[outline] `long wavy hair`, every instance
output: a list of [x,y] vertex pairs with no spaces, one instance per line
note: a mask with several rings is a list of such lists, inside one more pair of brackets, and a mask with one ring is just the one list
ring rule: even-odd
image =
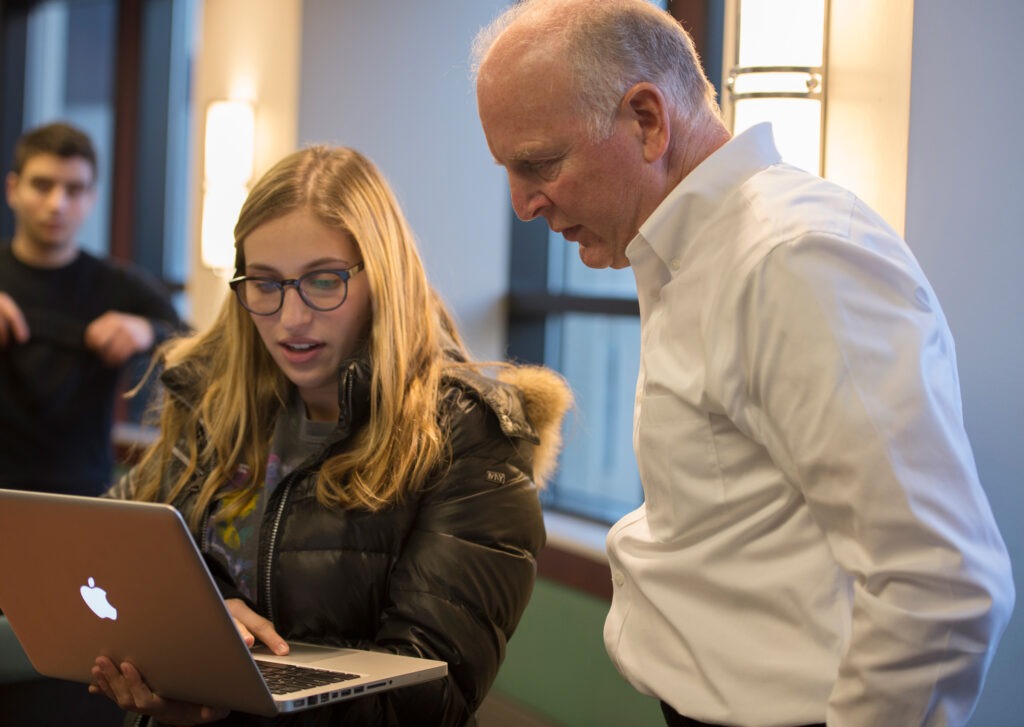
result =
[[[235,229],[237,274],[244,274],[244,240],[257,227],[299,209],[309,210],[324,224],[350,234],[360,250],[371,289],[372,321],[367,346],[371,368],[370,417],[344,451],[329,458],[318,473],[317,498],[324,505],[377,511],[418,488],[446,457],[446,439],[437,415],[442,369],[451,366],[474,366],[446,308],[430,286],[411,231],[385,179],[370,161],[350,148],[314,146],[284,157],[259,180],[244,203]],[[136,498],[172,501],[191,483],[199,481],[199,494],[189,521],[195,526],[221,489],[244,472],[250,496],[255,494],[264,481],[270,442],[277,417],[285,407],[291,385],[266,350],[251,319],[234,296],[227,297],[213,326],[198,336],[168,342],[159,355],[168,375],[197,383],[192,401],[182,401],[171,392],[165,393],[158,412],[160,434],[131,475]],[[166,488],[167,467],[177,459],[172,483]],[[241,510],[248,497],[232,498]]]

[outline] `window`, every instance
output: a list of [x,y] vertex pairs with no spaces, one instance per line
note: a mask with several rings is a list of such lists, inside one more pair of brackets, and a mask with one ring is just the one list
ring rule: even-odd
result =
[[[557,476],[541,496],[546,509],[609,524],[642,504],[643,495],[632,445],[632,422],[640,343],[639,311],[632,270],[595,270],[585,267],[578,257],[578,247],[551,233],[542,219],[522,223],[513,216],[512,255],[510,268],[509,357],[544,364],[561,372],[572,386],[576,399],[576,411],[567,418],[563,434],[564,444]],[[720,88],[722,34],[724,19],[722,4],[703,0],[672,0],[662,4],[690,31],[711,80]]]
[[527,223],[514,221],[512,298],[510,308],[510,357],[540,362],[562,372],[576,393],[576,411],[567,419],[558,475],[541,496],[546,507],[604,522],[612,522],[641,504],[642,493],[632,448],[632,413],[635,382],[639,363],[639,313],[632,270],[591,270],[579,261],[576,246],[549,232],[542,219]]
[[[97,150],[99,171],[97,204],[80,232],[82,248],[98,255],[132,260],[180,293],[189,261],[186,236],[189,144],[189,78],[197,0],[14,0],[0,6],[0,80],[0,156],[5,170],[10,168],[10,156],[15,140],[24,130],[57,119],[67,120],[89,133]],[[14,222],[5,205],[0,214],[0,237],[10,237]]]
[[[22,109],[18,132],[57,119],[67,120],[89,134],[96,149],[99,174],[95,210],[85,219],[80,233],[82,248],[98,256],[106,256],[109,252],[115,111],[114,107],[115,57],[117,29],[117,0],[96,0],[88,3],[48,2],[31,3],[24,13],[24,95],[20,105]],[[5,145],[6,154],[13,145],[13,140]]]
[[[189,258],[187,230],[189,175],[189,88],[198,0],[11,0],[0,4],[0,161],[5,172],[10,169],[14,142],[24,130],[61,118],[89,133],[98,155],[97,203],[79,233],[81,247],[95,255],[133,261],[160,280],[174,295],[180,312],[184,307],[183,292]],[[138,422],[147,403],[145,394],[128,402],[117,418]],[[13,235],[13,217],[6,205],[0,205],[0,240]],[[141,361],[126,384],[130,386],[146,369]]]

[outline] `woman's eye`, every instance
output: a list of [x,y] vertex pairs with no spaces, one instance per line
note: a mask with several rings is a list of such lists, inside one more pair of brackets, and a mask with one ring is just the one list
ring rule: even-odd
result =
[[320,292],[336,290],[342,283],[340,276],[333,274],[322,274],[306,279],[305,284],[308,289]]

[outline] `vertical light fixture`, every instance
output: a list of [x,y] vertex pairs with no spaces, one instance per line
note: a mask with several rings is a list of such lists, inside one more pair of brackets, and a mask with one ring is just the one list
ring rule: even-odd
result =
[[777,145],[784,160],[814,173],[824,174],[824,127],[826,115],[826,77],[829,0],[733,0],[735,27],[734,50],[726,83],[728,98],[726,116],[736,134],[763,120],[772,122]]
[[253,174],[255,147],[255,121],[253,105],[247,101],[220,100],[212,102],[207,108],[205,134],[203,204],[201,228],[201,256],[203,264],[222,277],[230,276],[234,263],[234,228],[239,212],[248,192],[248,186]]

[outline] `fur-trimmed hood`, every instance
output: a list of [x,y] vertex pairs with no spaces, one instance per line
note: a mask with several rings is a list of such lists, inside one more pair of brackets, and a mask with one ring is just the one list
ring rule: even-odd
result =
[[[447,368],[445,378],[475,392],[485,404],[495,412],[505,435],[530,441],[534,448],[534,482],[542,488],[555,472],[562,445],[562,420],[573,404],[573,393],[563,377],[551,369],[542,366],[509,364],[497,367],[494,377],[460,366]],[[339,437],[344,438],[369,415],[369,393],[370,363],[363,354],[344,363],[339,372]],[[169,391],[186,405],[192,407],[202,380],[191,367],[175,366],[163,371],[162,381]]]
[[476,392],[480,397],[497,415],[503,431],[507,436],[525,439],[534,446],[534,482],[539,487],[543,487],[555,471],[562,442],[561,427],[563,418],[573,403],[573,395],[567,383],[559,374],[548,368],[534,365],[507,365],[499,368],[494,379],[459,367],[446,371],[446,378],[456,381]]
[[537,366],[514,366],[502,370],[498,376],[499,380],[515,387],[522,395],[527,420],[531,423],[538,437],[534,458],[534,479],[538,487],[543,487],[554,473],[562,444],[562,421],[573,403],[573,395],[567,383],[560,375],[549,369]]

